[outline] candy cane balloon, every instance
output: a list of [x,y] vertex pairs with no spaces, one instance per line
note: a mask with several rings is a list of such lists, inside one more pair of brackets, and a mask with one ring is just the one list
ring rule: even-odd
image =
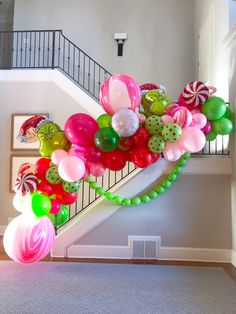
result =
[[133,111],[140,106],[141,98],[141,91],[139,86],[135,80],[131,77],[127,75],[121,74],[116,75],[112,75],[109,79],[105,80],[101,87],[100,92],[100,101],[104,110],[109,114],[112,115],[121,109],[127,108]]
[[183,98],[187,105],[192,105],[195,107],[196,107],[204,103],[208,98],[209,94],[209,90],[207,86],[203,82],[199,81],[194,81],[187,84],[182,94]]
[[17,193],[19,193],[24,196],[24,195],[32,193],[37,190],[38,182],[38,178],[32,173],[22,173],[24,174],[19,174],[17,178],[15,183],[14,190]]

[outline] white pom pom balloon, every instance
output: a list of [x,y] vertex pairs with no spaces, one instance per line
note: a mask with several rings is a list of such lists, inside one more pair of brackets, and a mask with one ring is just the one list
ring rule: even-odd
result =
[[112,126],[115,131],[119,136],[123,137],[127,137],[131,136],[135,134],[139,127],[139,119],[136,113],[129,109],[121,109],[113,115],[112,120]]

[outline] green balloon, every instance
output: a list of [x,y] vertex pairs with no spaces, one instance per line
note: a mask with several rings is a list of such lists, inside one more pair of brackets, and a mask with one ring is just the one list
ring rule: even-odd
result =
[[223,99],[219,97],[213,96],[214,97],[209,97],[207,101],[202,105],[202,113],[206,116],[208,120],[217,120],[224,116],[224,115],[226,112],[227,107],[224,100]]
[[162,135],[165,141],[170,142],[177,142],[179,140],[182,135],[182,129],[178,124],[174,123],[169,123],[165,125],[162,131]]
[[141,195],[141,200],[143,203],[147,203],[150,202],[150,197],[147,195],[143,195],[142,197]]
[[148,131],[150,134],[154,135],[161,134],[163,127],[164,126],[160,116],[154,115],[153,115],[146,119],[145,123],[145,127]]
[[104,195],[105,199],[111,201],[109,200],[113,200],[115,196],[114,195],[112,192],[106,192]]
[[123,204],[122,203],[123,199],[121,197],[117,196],[113,199],[113,202],[117,205]]
[[163,181],[162,186],[165,188],[170,188],[172,186],[172,182],[167,179]]
[[228,107],[227,106],[226,111],[224,115],[224,117],[230,120],[234,119],[233,118],[233,114],[230,108]]
[[131,200],[127,198],[125,198],[124,200],[123,198],[122,205],[126,207],[127,207],[131,205]]
[[104,114],[100,115],[97,119],[97,122],[100,128],[106,127],[110,127],[111,125],[112,117],[108,114]]
[[39,218],[45,216],[49,213],[51,208],[51,204],[50,200],[47,196],[40,194],[36,192],[37,193],[33,193],[31,203],[33,213],[34,211],[35,216]]
[[156,190],[157,194],[163,194],[165,192],[165,188],[161,186],[157,187]]
[[165,143],[166,144],[162,137],[157,135],[152,136],[149,140],[148,145],[149,150],[154,153],[162,153],[165,147]]
[[217,132],[216,134],[213,130],[207,135],[206,136],[206,141],[212,141],[216,139],[217,135]]
[[59,175],[58,172],[58,168],[54,166],[53,166],[49,168],[46,173],[46,178],[49,183],[54,184],[58,184],[62,182],[62,180]]
[[158,195],[156,191],[152,191],[149,193],[149,197],[152,199],[156,199],[158,196]]
[[218,134],[222,135],[226,135],[231,133],[233,129],[233,125],[231,121],[231,120],[228,119],[224,117],[223,117],[218,120],[212,122],[213,131]]
[[56,214],[48,214],[49,219],[50,219],[54,226],[58,227],[65,223],[69,218],[69,208],[67,206],[63,205],[61,205],[61,207],[60,211]]
[[114,150],[114,149],[118,147],[119,136],[117,135],[113,129],[109,127],[107,127],[99,129],[95,135],[95,145],[102,151],[106,152],[110,152]]
[[141,199],[139,197],[135,197],[131,199],[132,206],[133,205],[137,206],[141,205]]
[[64,190],[68,193],[73,193],[78,191],[80,187],[80,181],[78,180],[79,181],[71,182],[63,181],[62,186]]

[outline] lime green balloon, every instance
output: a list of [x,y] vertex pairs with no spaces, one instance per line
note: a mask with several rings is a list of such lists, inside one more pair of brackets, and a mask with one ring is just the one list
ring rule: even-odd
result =
[[166,111],[166,107],[173,101],[171,101],[163,94],[159,92],[153,90],[148,92],[142,97],[142,104],[144,109],[145,115],[149,117],[150,116],[154,114],[157,115],[163,115]]
[[233,129],[233,125],[231,121],[227,118],[223,117],[218,120],[213,121],[212,123],[213,131],[218,134],[222,135],[226,135],[231,133]]
[[206,141],[212,141],[216,139],[217,135],[217,132],[216,134],[213,130],[207,135],[206,136]]
[[165,143],[166,144],[162,137],[157,135],[155,135],[151,137],[148,142],[148,147],[151,152],[156,153],[162,153],[165,147]]
[[46,173],[46,178],[49,183],[54,184],[58,184],[62,182],[62,180],[59,175],[58,170],[58,168],[54,166],[53,166],[49,168]]
[[164,126],[160,116],[154,115],[153,115],[146,119],[145,123],[145,127],[148,131],[150,134],[154,135],[161,134],[162,130]]
[[150,197],[147,195],[143,195],[142,197],[141,195],[141,200],[143,203],[147,203],[150,202]]
[[40,194],[36,192],[37,193],[33,193],[31,203],[33,213],[34,211],[35,216],[40,218],[41,217],[45,216],[49,213],[51,208],[51,204],[50,200],[47,196]]
[[125,198],[124,200],[123,198],[122,205],[126,207],[127,207],[131,205],[131,200],[127,198]]
[[97,119],[97,122],[100,128],[106,127],[110,127],[111,125],[112,117],[108,114],[104,114],[100,115]]
[[142,203],[140,198],[139,197],[135,197],[131,199],[131,204],[135,206],[138,206],[142,204],[140,203]]
[[64,190],[68,193],[73,193],[78,191],[80,187],[80,181],[78,180],[79,181],[71,182],[63,181],[62,186]]
[[105,190],[101,187],[97,187],[99,188],[95,188],[97,189],[95,190],[98,195],[104,195],[105,194]]
[[176,166],[174,170],[175,175],[176,174],[180,174],[182,170],[182,167],[180,166]]
[[227,106],[226,111],[224,115],[224,117],[230,120],[234,119],[233,118],[233,114],[230,108],[228,107]]
[[163,187],[166,188],[170,188],[172,186],[172,182],[167,179],[168,180],[164,180],[162,184]]
[[157,187],[156,190],[157,194],[163,194],[165,192],[165,188],[161,186]]
[[176,181],[177,177],[177,174],[173,173],[169,175],[168,178],[169,181]]
[[105,199],[111,201],[109,200],[113,200],[115,196],[112,192],[106,192],[104,195]]
[[95,143],[95,145],[102,151],[106,152],[110,152],[119,146],[118,145],[119,137],[112,128],[108,127],[103,127],[105,128],[101,128],[95,135],[95,139],[94,137]]
[[158,196],[157,192],[155,191],[151,191],[148,196],[152,199],[156,199]]
[[208,120],[217,120],[224,116],[224,115],[226,112],[227,107],[224,100],[222,98],[215,96],[211,97],[209,97],[207,101],[202,105],[202,113],[206,116]]
[[123,199],[121,197],[117,196],[113,199],[113,202],[117,205],[123,204],[122,203]]
[[49,219],[50,219],[54,226],[58,227],[67,222],[69,218],[69,208],[67,206],[63,205],[61,205],[61,207],[60,211],[56,214],[48,214]]
[[177,142],[179,140],[182,135],[182,129],[178,124],[174,123],[169,123],[165,125],[162,131],[162,135],[165,141],[170,142]]

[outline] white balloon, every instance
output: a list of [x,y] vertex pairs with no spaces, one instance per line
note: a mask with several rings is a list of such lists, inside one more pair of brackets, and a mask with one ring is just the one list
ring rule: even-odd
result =
[[123,137],[127,137],[131,136],[135,134],[139,127],[139,119],[136,113],[131,110],[126,108],[127,109],[122,109],[115,113],[112,118],[112,126],[115,131],[119,136]]

